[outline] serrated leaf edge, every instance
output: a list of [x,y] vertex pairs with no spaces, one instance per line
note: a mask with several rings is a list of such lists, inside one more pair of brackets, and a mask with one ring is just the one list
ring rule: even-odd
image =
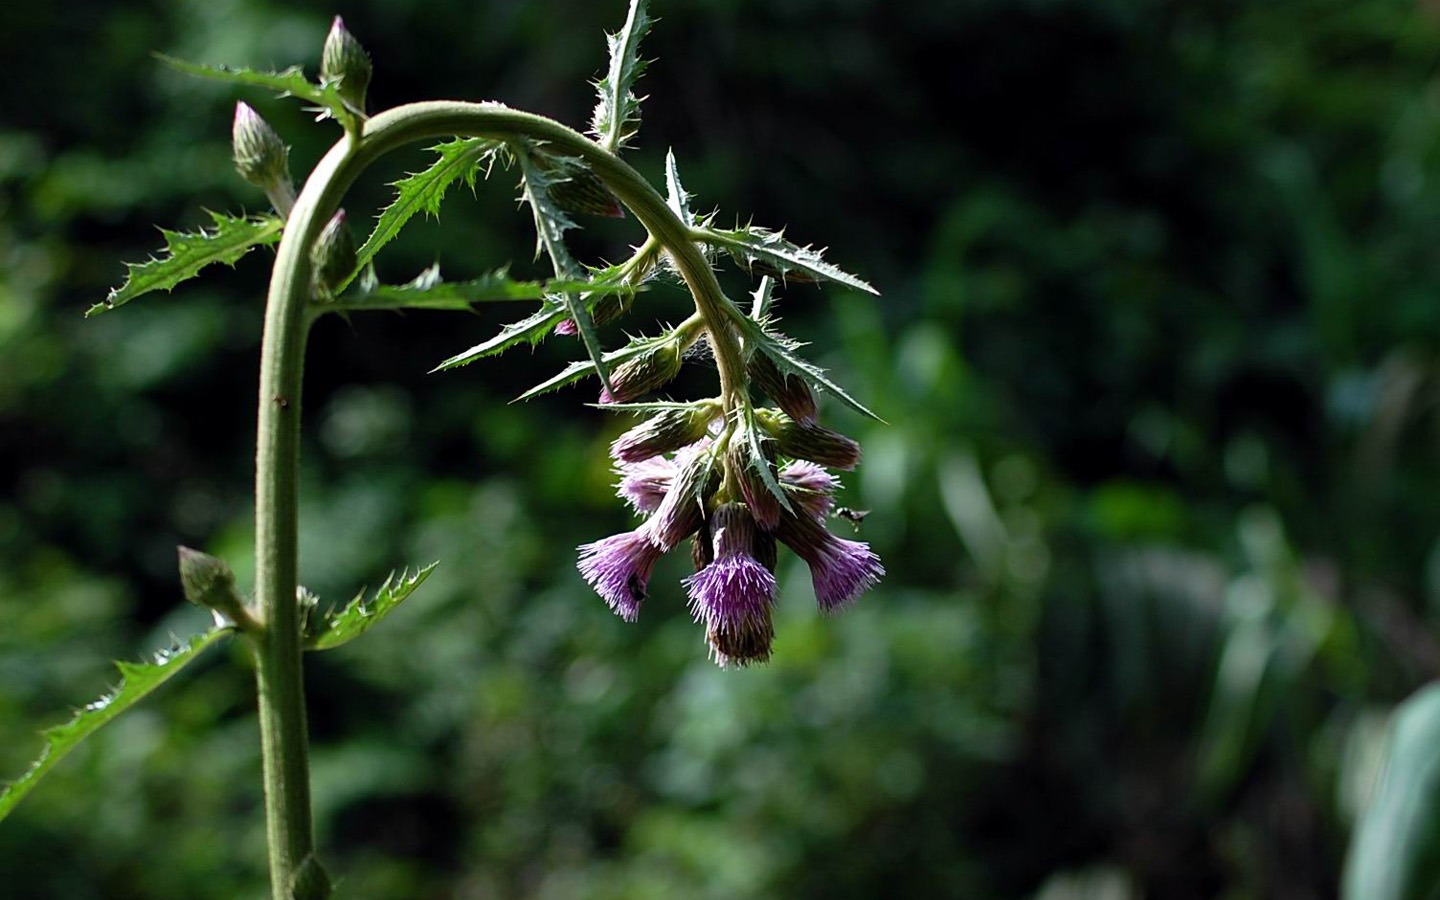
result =
[[[105,725],[150,694],[184,668],[211,645],[234,631],[230,626],[217,626],[156,654],[154,662],[140,663],[121,661],[114,663],[121,676],[119,684],[96,700],[77,710],[68,722],[41,732],[45,742],[40,754],[25,773],[5,786],[0,793],[0,822],[31,792],[41,779],[73,749]],[[142,684],[136,684],[142,678],[152,679]]]

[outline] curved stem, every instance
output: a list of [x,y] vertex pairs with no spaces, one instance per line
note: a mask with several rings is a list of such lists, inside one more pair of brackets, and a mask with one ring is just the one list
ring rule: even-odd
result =
[[329,891],[315,859],[309,789],[300,614],[296,600],[298,569],[298,477],[302,379],[305,344],[312,316],[306,310],[311,288],[309,249],[356,177],[377,158],[408,143],[443,136],[541,140],[557,153],[583,159],[673,259],[692,294],[715,351],[726,412],[743,402],[743,356],[733,328],[735,312],[692,237],[689,226],[673,213],[662,196],[632,167],[586,137],[550,119],[490,103],[435,101],[405,105],[367,119],[358,140],[347,134],[315,167],[289,213],[268,292],[261,364],[256,480],[256,586],[262,628],[250,638],[256,664],[272,889],[275,900],[324,896]]

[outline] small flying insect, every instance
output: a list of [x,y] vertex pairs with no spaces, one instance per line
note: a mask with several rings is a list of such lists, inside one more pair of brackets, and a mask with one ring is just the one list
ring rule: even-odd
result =
[[834,510],[834,515],[847,520],[851,523],[856,533],[858,533],[861,525],[870,512],[870,510],[858,510],[845,507],[840,507]]

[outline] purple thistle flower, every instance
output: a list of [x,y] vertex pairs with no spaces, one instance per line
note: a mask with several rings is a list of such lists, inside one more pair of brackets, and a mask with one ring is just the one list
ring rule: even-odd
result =
[[879,558],[866,543],[841,539],[830,533],[818,520],[804,516],[798,516],[788,511],[783,513],[775,535],[809,565],[818,606],[825,612],[834,612],[877,583],[886,572]]
[[613,611],[627,621],[633,621],[637,618],[655,562],[663,555],[663,551],[652,542],[647,526],[643,526],[633,531],[615,535],[580,546],[577,567],[583,577],[607,603]]
[[676,463],[664,457],[654,457],[640,462],[621,464],[616,471],[622,476],[617,488],[617,494],[629,504],[635,512],[643,514],[654,512],[670,489],[678,470]]
[[573,319],[566,319],[561,321],[555,328],[555,333],[564,336],[572,336],[578,334],[578,327]]
[[731,503],[717,509],[710,523],[713,536],[714,560],[684,581],[695,620],[705,622],[709,642],[717,663],[743,665],[769,658],[774,636],[772,613],[776,584],[774,576],[753,554],[753,543],[756,536],[755,523],[743,506]]
[[779,471],[778,479],[793,503],[800,509],[821,523],[825,521],[834,505],[833,494],[840,484],[839,480],[818,464],[803,460],[791,461]]

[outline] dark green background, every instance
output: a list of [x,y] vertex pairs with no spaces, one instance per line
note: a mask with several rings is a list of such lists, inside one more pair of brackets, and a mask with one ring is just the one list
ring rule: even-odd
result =
[[[627,527],[603,448],[626,423],[585,407],[590,387],[519,406],[507,401],[579,353],[565,339],[440,376],[424,372],[527,310],[486,307],[478,316],[377,314],[318,326],[307,364],[302,580],[334,601],[406,564],[442,563],[410,604],[362,642],[313,659],[308,670],[320,845],[346,896],[393,898],[1333,898],[1350,825],[1369,783],[1386,713],[1440,670],[1437,427],[1440,392],[1440,6],[1414,0],[954,0],[950,2],[679,0],[657,3],[637,167],[657,180],[670,146],[699,208],[788,230],[880,287],[882,299],[793,284],[780,300],[786,328],[890,424],[870,425],[830,404],[825,417],[867,447],[841,502],[873,511],[862,528],[890,570],[883,585],[838,619],[818,618],[803,565],[784,561],[775,662],[739,673],[714,670],[683,603],[681,559],[662,564],[640,624],[615,619],[572,570],[575,545]],[[181,542],[225,556],[249,582],[254,409],[265,251],[192,284],[88,321],[80,315],[160,243],[151,225],[196,227],[205,208],[261,210],[265,201],[230,171],[231,103],[243,96],[279,128],[302,172],[336,136],[293,104],[182,78],[152,61],[152,49],[203,62],[315,66],[330,14],[339,11],[374,57],[373,108],[424,98],[497,99],[581,126],[622,3],[375,0],[345,4],[180,1],[5,5],[0,18],[0,450],[0,772],[19,773],[39,746],[34,735],[113,680],[106,658],[133,658],[205,623],[179,596],[173,550]],[[224,649],[75,752],[0,830],[0,886],[17,898],[259,898],[265,874],[252,689],[242,653]],[[472,201],[463,190],[380,258],[381,277],[400,282],[436,260],[456,279],[514,260],[516,274],[534,274],[530,226],[503,172]],[[385,183],[426,164],[418,149],[358,185],[348,208],[361,224],[387,196]],[[590,261],[622,258],[634,224],[589,222],[574,244]],[[683,317],[687,299],[669,288],[646,293],[628,330]],[[703,391],[711,374],[693,365],[685,383]]]

